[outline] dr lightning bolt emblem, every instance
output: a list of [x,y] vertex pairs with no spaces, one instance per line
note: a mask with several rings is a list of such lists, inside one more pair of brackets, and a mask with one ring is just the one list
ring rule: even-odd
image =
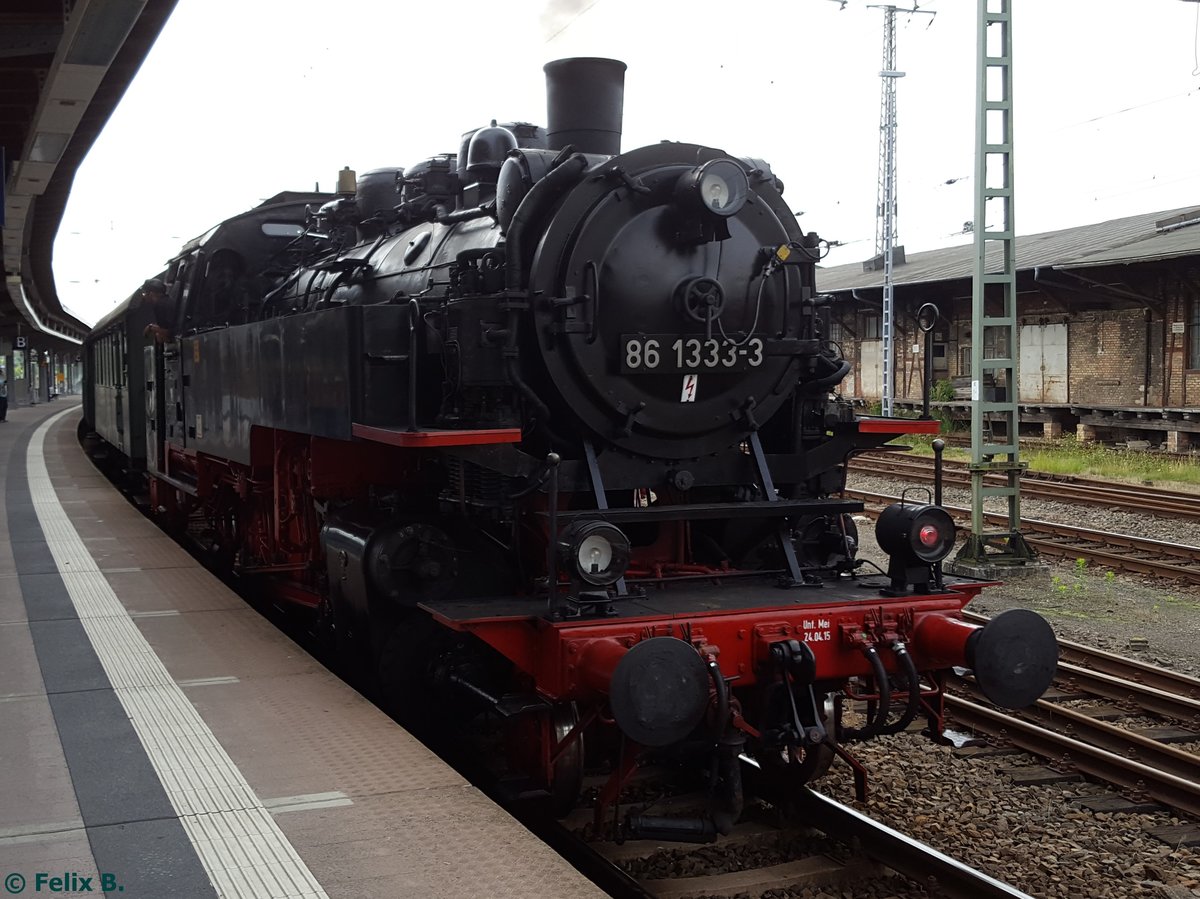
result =
[[683,379],[681,398],[681,402],[695,402],[698,385],[698,375],[694,374],[686,374]]

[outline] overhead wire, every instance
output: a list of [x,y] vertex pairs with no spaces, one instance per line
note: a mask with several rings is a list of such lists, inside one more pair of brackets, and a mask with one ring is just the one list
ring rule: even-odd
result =
[[[1154,99],[1101,114],[1097,116],[1061,126],[1053,131],[1045,132],[1049,135],[1073,128],[1098,122],[1113,117],[1145,108],[1151,106],[1190,96],[1195,93],[1195,89]],[[1200,74],[1200,63],[1197,69],[1192,75]],[[1200,2],[1197,6],[1198,15],[1200,13]]]
[[1200,76],[1200,2],[1198,2],[1196,8],[1196,17],[1194,43],[1194,67],[1191,74],[1194,76]]

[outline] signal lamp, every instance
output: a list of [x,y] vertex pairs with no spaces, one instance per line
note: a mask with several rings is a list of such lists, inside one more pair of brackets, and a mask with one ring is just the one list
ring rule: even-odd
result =
[[628,538],[616,527],[608,522],[593,520],[573,523],[560,540],[560,549],[568,569],[584,583],[598,587],[606,587],[616,583],[624,574],[630,562],[630,544]]
[[886,507],[876,523],[876,538],[880,548],[889,554],[890,560],[888,574],[892,584],[886,592],[890,595],[907,595],[910,585],[921,593],[928,593],[936,577],[933,566],[945,558],[955,546],[956,527],[950,515],[939,506],[902,503]]

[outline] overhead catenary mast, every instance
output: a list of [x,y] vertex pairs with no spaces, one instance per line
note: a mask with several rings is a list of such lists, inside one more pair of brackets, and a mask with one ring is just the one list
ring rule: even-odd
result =
[[[1020,531],[1020,478],[1027,465],[1019,459],[1020,320],[1018,316],[1014,178],[1012,0],[977,0],[975,203],[971,349],[972,522],[970,535],[950,567],[955,573],[987,579],[1012,576],[1021,568],[1035,572],[1034,554]],[[1002,496],[1008,505],[1006,526],[988,528],[984,513],[984,499]],[[985,420],[1003,422],[1003,442],[984,426]],[[987,475],[1001,476],[1006,483],[1000,487],[984,480]]]
[[895,25],[896,13],[937,15],[934,11],[920,10],[915,3],[911,9],[881,4],[868,4],[869,8],[881,9],[884,13],[883,59],[880,74],[882,82],[877,200],[875,257],[871,266],[877,270],[881,262],[884,273],[882,308],[883,382],[882,387],[882,414],[889,417],[893,414],[894,378],[894,323],[893,271],[896,236],[897,201],[896,196],[896,136],[897,126],[896,81],[906,73],[896,70],[896,40]]

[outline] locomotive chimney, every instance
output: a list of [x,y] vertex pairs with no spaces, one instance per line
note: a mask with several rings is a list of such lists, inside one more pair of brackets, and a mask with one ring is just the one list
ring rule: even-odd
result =
[[619,155],[622,123],[625,63],[607,58],[570,58],[553,61],[544,66],[547,81],[548,135],[548,149],[558,150],[569,144],[574,145],[577,151],[590,154]]

